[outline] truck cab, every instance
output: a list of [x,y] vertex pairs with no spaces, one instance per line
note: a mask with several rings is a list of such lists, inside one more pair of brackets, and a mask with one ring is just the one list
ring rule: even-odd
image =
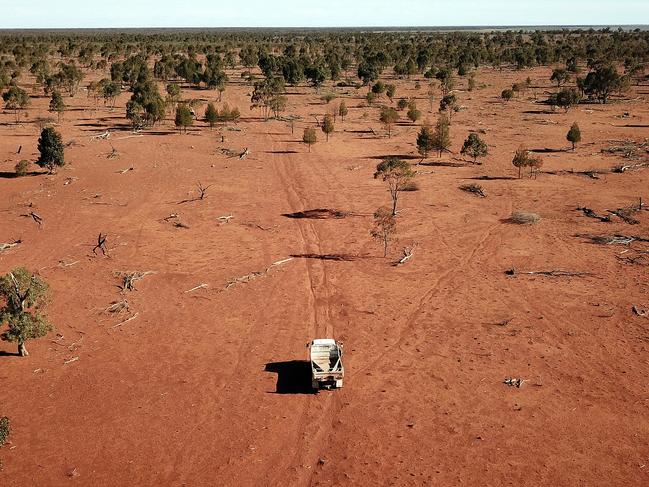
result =
[[321,388],[341,388],[343,385],[344,369],[342,361],[343,352],[341,344],[333,339],[315,339],[306,345],[310,350],[310,360],[312,375],[312,388],[317,390]]

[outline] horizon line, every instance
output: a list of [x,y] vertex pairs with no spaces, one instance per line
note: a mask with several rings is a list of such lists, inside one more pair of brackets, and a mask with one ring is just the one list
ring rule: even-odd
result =
[[316,29],[350,30],[363,29],[407,29],[411,30],[432,29],[486,29],[531,28],[539,29],[544,28],[637,28],[649,28],[649,24],[513,24],[439,25],[354,25],[334,26],[330,25],[312,26],[297,26],[285,25],[263,26],[126,26],[104,27],[0,27],[0,31],[37,31],[60,30],[136,30],[140,29],[149,30],[159,29],[192,30],[214,30],[227,29],[231,30],[244,29],[262,30],[279,29],[301,29],[305,30]]

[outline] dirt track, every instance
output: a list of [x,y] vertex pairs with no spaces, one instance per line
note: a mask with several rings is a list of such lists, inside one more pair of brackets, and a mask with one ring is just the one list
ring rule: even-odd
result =
[[[77,140],[65,153],[70,164],[54,176],[0,177],[0,243],[21,237],[23,244],[0,254],[0,274],[20,264],[38,271],[53,288],[49,315],[58,333],[28,344],[29,358],[13,357],[14,345],[2,342],[0,413],[12,418],[12,444],[0,450],[2,485],[231,485],[566,485],[637,486],[649,483],[648,320],[630,312],[633,305],[649,306],[649,268],[616,260],[625,247],[588,244],[575,233],[622,233],[649,236],[649,212],[639,212],[640,225],[597,222],[574,210],[581,205],[601,210],[649,200],[649,170],[603,175],[597,181],[584,176],[541,174],[537,179],[473,181],[478,176],[516,176],[510,160],[520,142],[531,148],[566,148],[565,131],[577,119],[585,139],[576,151],[544,154],[545,170],[608,168],[624,160],[598,153],[608,140],[647,137],[647,129],[624,126],[648,124],[647,100],[584,106],[567,113],[541,114],[529,94],[504,106],[497,94],[523,75],[489,70],[477,75],[487,88],[457,95],[466,108],[454,116],[452,151],[457,152],[469,129],[483,128],[491,153],[481,167],[462,162],[458,154],[429,158],[417,178],[420,191],[402,194],[397,241],[386,260],[369,236],[374,209],[390,201],[382,182],[371,177],[380,155],[414,156],[417,126],[401,122],[390,140],[382,134],[376,108],[361,107],[362,91],[347,103],[351,112],[326,144],[322,133],[310,154],[300,142],[302,127],[328,108],[311,89],[289,97],[290,112],[303,115],[293,134],[285,122],[260,120],[248,109],[248,86],[229,86],[226,99],[242,108],[241,131],[224,131],[225,141],[200,123],[187,135],[174,134],[170,121],[139,138],[117,129],[109,139],[120,155],[109,160],[110,144],[89,137],[123,120],[124,94],[115,111],[90,112],[91,101],[78,94],[60,128],[66,141]],[[303,374],[307,340],[331,335],[345,343],[346,384],[343,390],[311,394]],[[7,112],[0,127],[0,171],[10,172],[20,158],[36,159],[37,129],[31,124],[14,128]],[[521,270],[567,269],[594,273],[593,277],[557,278],[504,274],[511,266]],[[286,218],[283,214],[327,207],[352,214],[338,219]],[[122,296],[115,271],[155,271]],[[538,225],[521,227],[503,222],[516,209],[536,211],[543,217]],[[91,251],[98,232],[107,232],[110,258],[94,257]],[[414,257],[403,267],[391,267],[403,246],[417,244]],[[488,192],[484,200],[458,190],[464,182],[479,182]],[[257,278],[225,288],[231,279],[268,269],[272,263],[293,257]],[[132,312],[111,317],[104,308],[125,296]],[[213,184],[204,201],[179,202],[196,196],[195,183]],[[219,147],[252,151],[246,160],[225,157]],[[44,221],[42,229],[23,215],[29,202]],[[399,82],[398,97],[416,93],[413,79]],[[549,69],[532,72],[538,83],[549,89]],[[48,99],[35,99],[29,116],[43,113]],[[526,379],[521,389],[502,384],[506,376]],[[162,219],[173,213],[189,228],[177,228]],[[424,84],[418,102],[428,115]],[[214,99],[215,94],[202,89],[196,96]],[[634,120],[614,118],[627,110]],[[358,132],[373,127],[378,137]],[[184,292],[204,282],[207,288]],[[221,225],[218,216],[234,215]],[[136,319],[114,327],[137,312]]]

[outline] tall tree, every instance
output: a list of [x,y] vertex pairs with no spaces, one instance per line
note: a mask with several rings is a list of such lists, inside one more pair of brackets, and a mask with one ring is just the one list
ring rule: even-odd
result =
[[59,123],[66,108],[63,98],[59,92],[55,90],[52,95],[49,105],[49,111],[57,113]]
[[14,84],[12,84],[6,92],[2,96],[5,103],[5,108],[13,111],[16,123],[20,122],[19,110],[21,110],[28,106],[30,102],[30,98],[26,91]]
[[175,125],[185,133],[187,133],[187,128],[193,125],[193,119],[192,114],[189,108],[186,103],[182,103],[177,106],[176,110],[175,119]]
[[422,161],[427,157],[429,152],[434,149],[434,135],[428,121],[425,121],[420,130],[416,140],[416,144],[418,149],[419,154],[422,156]]
[[380,120],[385,127],[388,133],[388,137],[391,138],[391,133],[392,127],[399,119],[399,114],[395,108],[389,107],[382,107],[380,114]]
[[208,104],[205,111],[205,121],[209,123],[210,127],[210,129],[213,129],[218,120],[218,112],[215,107],[213,103],[208,103]]
[[334,125],[333,118],[331,114],[327,113],[324,117],[321,127],[322,132],[325,133],[326,137],[326,141],[330,140],[329,139],[329,135],[334,132]]
[[344,123],[344,121],[345,115],[346,117],[348,113],[348,109],[346,105],[344,100],[342,100],[338,108],[338,113]]
[[302,139],[303,143],[307,144],[309,152],[311,152],[311,145],[316,144],[317,140],[315,129],[311,127],[308,127],[304,129],[304,130]]
[[388,157],[377,165],[374,175],[374,179],[381,178],[387,184],[392,200],[392,215],[396,215],[397,211],[397,205],[399,194],[410,180],[416,175],[408,162],[395,157]]
[[396,230],[396,218],[389,208],[381,207],[374,212],[374,227],[370,233],[372,237],[381,242],[384,252],[384,257],[386,257],[390,241],[391,241]]
[[50,174],[54,172],[55,167],[61,167],[65,165],[64,154],[64,148],[61,136],[53,127],[45,127],[42,131],[38,143],[38,148],[40,156],[36,164],[42,167],[47,167]]
[[445,115],[440,115],[436,123],[435,128],[433,135],[433,149],[437,150],[439,154],[439,157],[441,157],[443,152],[447,150],[451,143],[450,138],[450,123],[448,119]]

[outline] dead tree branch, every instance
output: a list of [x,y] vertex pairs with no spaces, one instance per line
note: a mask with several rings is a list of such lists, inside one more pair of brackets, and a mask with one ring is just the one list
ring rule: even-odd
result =
[[31,218],[37,223],[39,227],[42,227],[43,222],[43,218],[39,216],[39,215],[32,211],[29,212],[31,213],[23,214],[20,216]]
[[585,207],[579,207],[575,209],[578,211],[582,211],[585,216],[590,218],[597,219],[602,222],[611,222],[611,217],[607,215],[598,215],[596,212],[589,208]]
[[592,273],[586,272],[573,271],[561,270],[561,269],[546,271],[519,271],[514,268],[512,268],[505,271],[505,274],[509,276],[514,276],[518,274],[529,275],[538,275],[552,277],[585,277],[592,276]]
[[294,259],[292,258],[293,257],[274,262],[269,267],[262,271],[258,271],[238,277],[229,280],[225,286],[224,291],[235,285],[249,282],[260,277],[267,275],[272,269],[276,267],[284,264]]
[[144,278],[149,275],[155,274],[155,271],[138,272],[128,271],[126,272],[118,272],[114,273],[119,277],[122,277],[122,284],[121,288],[123,292],[126,290],[131,291],[135,290],[135,282]]
[[109,253],[106,247],[107,234],[103,234],[100,232],[97,239],[97,243],[93,249],[93,254],[96,255],[96,250],[99,249],[101,250],[103,255],[105,256]]
[[23,242],[20,239],[15,241],[11,243],[0,243],[0,252],[3,251],[7,250],[11,248],[15,247],[21,243]]

